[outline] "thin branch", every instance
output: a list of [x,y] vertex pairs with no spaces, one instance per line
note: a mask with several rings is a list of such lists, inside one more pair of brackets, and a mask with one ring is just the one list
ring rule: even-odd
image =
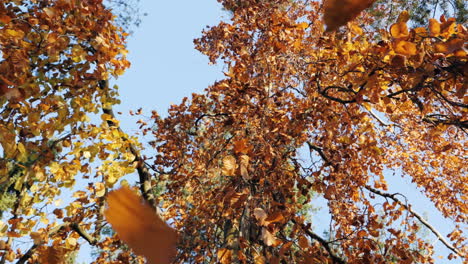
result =
[[[107,124],[111,127],[115,128],[122,134],[121,138],[128,143],[130,152],[134,155],[134,162],[136,163],[136,167],[138,175],[139,175],[140,189],[144,200],[148,202],[153,209],[158,210],[155,202],[155,198],[152,192],[151,175],[145,162],[139,151],[136,146],[132,143],[130,141],[119,125],[111,120],[107,120]],[[116,119],[112,109],[109,105],[108,107],[103,107],[102,109],[105,114],[109,115],[112,119]]]
[[[69,227],[76,232],[83,238],[91,245],[95,245],[97,243],[97,239],[93,237],[80,227],[78,223],[66,223],[59,225],[52,229],[48,234],[49,237],[52,236],[56,234],[65,228]],[[23,264],[27,262],[33,255],[35,250],[40,246],[42,245],[42,243],[38,243],[38,244],[35,243],[16,263],[17,264]]]
[[[337,255],[336,254],[329,246],[330,242],[327,241],[315,233],[310,230],[305,224],[300,224],[300,225],[303,230],[311,239],[315,240],[321,244],[323,246],[330,256],[334,264],[345,264],[346,262],[344,259]],[[298,224],[296,220],[292,219],[293,224]]]
[[375,194],[379,195],[383,197],[390,198],[408,211],[433,233],[446,247],[456,254],[461,257],[465,256],[453,246],[446,240],[444,239],[443,235],[439,232],[431,225],[419,214],[413,210],[406,204],[401,201],[397,198],[396,199],[396,194],[389,194],[373,188],[369,186],[365,186],[365,188]]

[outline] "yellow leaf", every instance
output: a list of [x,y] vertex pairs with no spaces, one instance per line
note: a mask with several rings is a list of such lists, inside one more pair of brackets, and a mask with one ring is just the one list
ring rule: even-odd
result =
[[65,247],[68,249],[74,249],[76,247],[77,243],[77,242],[76,238],[70,237],[68,237],[65,241]]
[[299,28],[304,30],[308,28],[309,24],[306,22],[300,22],[302,23],[298,23],[296,26]]
[[19,38],[23,38],[24,36],[24,32],[20,30],[16,30],[8,29],[4,32],[7,32],[5,33],[11,37]]
[[222,171],[223,175],[228,176],[234,176],[237,168],[236,160],[234,156],[229,155],[223,158],[223,164]]
[[217,255],[219,263],[224,264],[233,263],[231,262],[232,254],[232,250],[230,250],[225,248],[221,248],[217,251]]
[[101,182],[97,182],[96,184],[95,182],[95,187],[96,197],[101,197],[105,195],[106,190],[105,185]]
[[128,187],[122,187],[120,189],[110,192],[107,199],[108,207],[104,214],[106,218],[121,239],[127,243],[136,253],[145,256],[149,263],[159,264],[166,263],[171,263],[171,259],[175,256],[175,245],[177,238],[175,230],[171,228],[158,216],[154,210]]

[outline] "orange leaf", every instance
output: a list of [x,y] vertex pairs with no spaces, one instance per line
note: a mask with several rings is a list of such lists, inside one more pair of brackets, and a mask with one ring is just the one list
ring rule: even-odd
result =
[[435,46],[436,52],[447,54],[449,54],[461,49],[462,49],[465,43],[466,42],[462,39],[452,39],[448,41],[443,43],[436,43]]
[[397,20],[398,23],[406,23],[409,19],[409,13],[405,10],[401,12]]
[[107,220],[112,226],[122,240],[126,242],[136,253],[145,256],[150,264],[167,263],[171,263],[171,259],[175,256],[176,232],[165,223],[147,203],[142,201],[140,197],[127,187],[122,187],[120,189],[110,192],[107,199],[108,207],[104,214]]
[[441,30],[441,26],[439,22],[435,19],[431,18],[430,20],[429,18],[429,31],[432,37],[433,36],[437,36],[439,35]]
[[242,140],[235,141],[233,145],[234,145],[234,152],[236,153],[247,154],[252,150],[252,146],[248,144],[248,143],[247,139],[240,139]]
[[275,212],[271,214],[264,220],[266,224],[275,223],[283,222],[285,219],[282,213],[280,212]]
[[222,264],[232,263],[231,262],[232,254],[232,250],[231,250],[224,248],[220,248],[217,252],[218,261]]
[[358,16],[360,12],[369,7],[370,7],[375,0],[325,0],[324,7],[324,21],[327,27],[327,31],[333,31]]
[[393,24],[390,28],[390,32],[393,37],[396,38],[400,38],[409,36],[409,33],[408,28],[406,22],[400,22]]
[[416,44],[415,44],[411,42],[400,40],[401,41],[397,41],[394,49],[396,53],[408,56],[416,55],[417,53],[417,51]]

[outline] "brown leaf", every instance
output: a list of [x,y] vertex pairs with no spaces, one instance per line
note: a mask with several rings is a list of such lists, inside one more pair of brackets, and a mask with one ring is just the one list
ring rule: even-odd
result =
[[327,31],[333,31],[350,21],[359,15],[361,11],[371,6],[375,0],[325,0],[324,7],[324,21],[327,27]]
[[171,259],[175,256],[175,244],[177,239],[176,232],[165,223],[148,204],[142,201],[140,197],[127,187],[123,187],[109,193],[107,199],[108,207],[105,213],[105,217],[122,240],[126,242],[136,253],[146,257],[149,263],[155,264],[164,263],[171,263]]
[[282,213],[278,211],[268,215],[268,216],[264,221],[267,225],[273,223],[279,223],[284,221],[285,219]]

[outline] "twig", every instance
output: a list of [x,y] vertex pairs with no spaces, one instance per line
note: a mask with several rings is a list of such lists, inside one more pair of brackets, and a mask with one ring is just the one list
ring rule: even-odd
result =
[[[142,194],[144,200],[148,202],[151,207],[156,210],[157,208],[154,195],[152,194],[151,187],[151,175],[145,162],[136,146],[130,142],[126,135],[123,131],[120,126],[119,126],[111,120],[107,120],[107,124],[111,127],[115,128],[122,134],[121,138],[129,144],[129,148],[130,152],[135,156],[134,161],[136,165],[137,172],[139,176],[140,186],[140,190]],[[115,115],[111,107],[103,107],[102,109],[104,113],[108,115],[113,119],[115,119]]]
[[[80,227],[78,223],[65,223],[60,225],[59,225],[52,229],[48,234],[49,237],[54,235],[61,231],[62,230],[67,227],[69,227],[74,231],[76,232],[83,238],[91,245],[95,245],[97,242],[97,240]],[[41,243],[37,243],[33,244],[29,250],[15,263],[17,264],[23,264],[27,262],[32,256],[37,248],[42,245],[42,241]]]
[[369,186],[365,186],[365,188],[375,194],[379,195],[383,197],[390,198],[408,211],[433,233],[446,247],[456,254],[461,257],[465,256],[447,241],[444,238],[442,234],[441,234],[431,225],[419,214],[413,210],[406,204],[401,201],[397,198],[396,199],[396,194],[389,194],[373,188]]
[[[303,230],[311,239],[315,240],[321,244],[325,249],[328,253],[332,259],[334,264],[345,264],[346,262],[344,259],[336,255],[333,251],[329,246],[330,242],[328,242],[318,235],[317,234],[313,232],[303,224],[299,224]],[[298,224],[296,220],[292,219],[293,224]]]

